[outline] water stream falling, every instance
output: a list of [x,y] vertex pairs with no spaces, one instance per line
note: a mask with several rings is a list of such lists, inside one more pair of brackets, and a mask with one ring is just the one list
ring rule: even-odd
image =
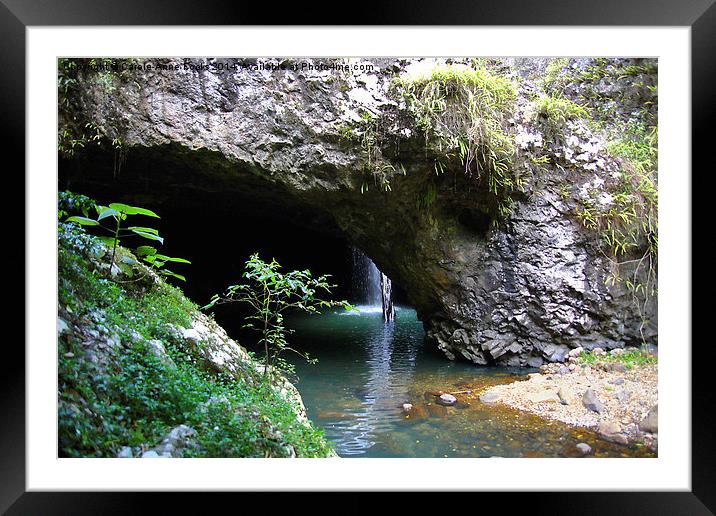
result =
[[353,289],[357,297],[358,304],[364,304],[370,309],[382,309],[384,321],[393,321],[395,317],[395,310],[392,298],[392,284],[390,279],[378,269],[370,258],[357,248],[353,248]]

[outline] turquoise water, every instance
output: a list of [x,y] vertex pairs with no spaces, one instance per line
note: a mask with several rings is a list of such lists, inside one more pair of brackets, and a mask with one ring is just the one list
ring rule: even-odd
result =
[[[287,319],[287,326],[296,330],[290,339],[293,346],[319,359],[318,364],[310,365],[298,360],[294,362],[299,379],[296,383],[305,403],[309,416],[325,433],[341,457],[578,457],[575,445],[583,441],[593,447],[595,457],[653,456],[645,448],[620,446],[599,439],[594,433],[549,421],[502,406],[481,404],[477,393],[492,385],[522,380],[532,370],[483,368],[464,362],[451,362],[424,342],[425,335],[413,309],[398,306],[394,324],[384,324],[379,308],[363,307],[359,314],[340,311],[317,316],[293,315]],[[451,408],[437,405],[433,393],[440,391],[450,392],[458,396],[459,404]],[[408,414],[403,411],[403,403],[412,403],[413,408]]]

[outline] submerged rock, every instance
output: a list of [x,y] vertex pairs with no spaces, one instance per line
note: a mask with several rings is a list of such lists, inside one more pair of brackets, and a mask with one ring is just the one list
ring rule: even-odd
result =
[[577,443],[576,447],[583,455],[587,455],[591,453],[592,451],[592,447],[585,443]]
[[492,392],[488,392],[483,394],[478,398],[484,403],[492,403],[496,402],[500,399],[500,395],[498,393]]
[[437,398],[436,402],[441,405],[446,406],[450,406],[455,405],[457,401],[456,397],[450,394],[442,394]]

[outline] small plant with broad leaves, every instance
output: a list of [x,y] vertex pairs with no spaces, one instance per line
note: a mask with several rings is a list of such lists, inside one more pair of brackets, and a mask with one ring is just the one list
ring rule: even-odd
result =
[[244,327],[257,331],[261,334],[258,344],[264,348],[264,378],[267,379],[271,366],[291,375],[295,369],[279,355],[286,351],[292,351],[312,363],[316,361],[305,353],[290,347],[286,337],[294,331],[284,326],[284,312],[291,309],[317,314],[324,308],[342,307],[347,310],[355,310],[346,300],[339,301],[325,300],[318,297],[319,293],[329,294],[334,286],[328,283],[328,275],[313,277],[310,270],[296,270],[285,273],[280,272],[281,265],[274,259],[270,262],[263,261],[258,254],[253,254],[245,264],[244,282],[229,286],[222,295],[214,295],[209,303],[202,309],[207,310],[219,304],[239,302],[248,306],[251,312]]
[[[61,202],[70,207],[79,207],[82,214],[66,217],[65,222],[73,222],[83,227],[91,227],[98,228],[108,231],[110,235],[96,237],[111,249],[110,269],[114,266],[118,247],[122,239],[132,236],[137,236],[163,244],[164,240],[159,234],[157,229],[145,226],[131,225],[127,226],[125,222],[131,217],[140,216],[159,218],[157,214],[151,210],[120,203],[112,203],[107,206],[102,206],[85,197],[67,193],[62,193]],[[186,281],[185,277],[165,268],[166,263],[182,263],[191,264],[189,260],[171,257],[158,253],[156,248],[149,246],[138,246],[134,252],[137,256],[150,266],[153,271],[164,276]],[[97,215],[94,219],[88,215],[93,208]],[[64,209],[60,208],[59,212],[60,216],[67,213]],[[76,202],[70,203],[66,200],[75,198]]]

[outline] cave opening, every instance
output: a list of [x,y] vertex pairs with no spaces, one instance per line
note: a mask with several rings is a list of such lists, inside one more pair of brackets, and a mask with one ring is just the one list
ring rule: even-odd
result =
[[[187,259],[192,263],[173,266],[172,270],[185,276],[186,282],[172,280],[189,298],[200,306],[208,303],[212,295],[222,293],[228,285],[241,282],[246,260],[255,253],[265,260],[277,259],[284,271],[310,269],[314,276],[328,274],[335,287],[328,296],[337,300],[345,299],[354,304],[364,304],[364,293],[356,283],[355,246],[320,209],[302,204],[293,197],[261,179],[244,174],[239,178],[213,182],[189,162],[178,161],[173,153],[140,151],[129,153],[118,174],[115,157],[108,153],[93,151],[78,159],[59,161],[59,191],[68,190],[88,196],[103,205],[119,202],[154,210],[161,218],[134,222],[156,228],[164,239],[159,251],[169,256]],[[252,345],[257,336],[244,329],[246,309],[239,304],[219,305],[213,311],[217,322],[242,343]],[[392,299],[396,305],[409,305],[407,293],[397,283],[392,283]],[[129,248],[152,243],[136,236],[125,242]]]

